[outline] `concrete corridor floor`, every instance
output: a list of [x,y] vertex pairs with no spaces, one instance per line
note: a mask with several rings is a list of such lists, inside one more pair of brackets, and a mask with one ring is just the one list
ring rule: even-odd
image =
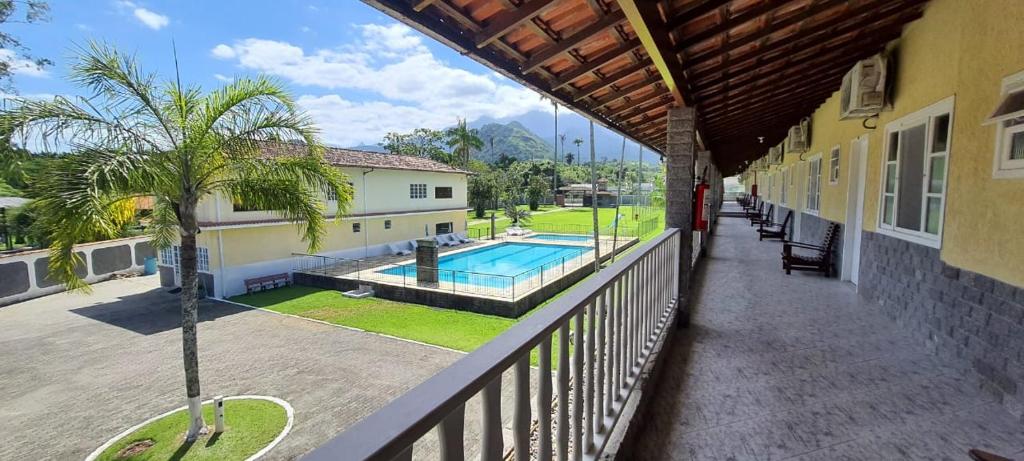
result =
[[786,276],[780,267],[781,243],[760,241],[745,219],[723,218],[717,227],[706,261],[697,279],[690,327],[674,338],[652,401],[654,407],[629,458],[641,460],[919,460],[968,460],[967,449],[978,448],[1024,460],[1024,425],[980,389],[972,376],[929,354],[918,339],[908,336],[875,305],[857,296],[853,284],[804,272]]

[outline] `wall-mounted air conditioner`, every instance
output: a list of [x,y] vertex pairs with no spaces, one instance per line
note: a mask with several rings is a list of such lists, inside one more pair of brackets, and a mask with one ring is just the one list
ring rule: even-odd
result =
[[810,118],[804,118],[796,125],[790,128],[788,135],[785,141],[785,152],[804,153],[808,151],[810,144]]
[[844,76],[841,89],[840,112],[840,119],[863,118],[870,117],[890,108],[887,93],[887,78],[889,78],[888,60],[880,54],[867,59],[860,61]]
[[779,165],[783,164],[784,154],[784,147],[780,142],[780,144],[769,149],[768,157],[768,161],[770,165]]

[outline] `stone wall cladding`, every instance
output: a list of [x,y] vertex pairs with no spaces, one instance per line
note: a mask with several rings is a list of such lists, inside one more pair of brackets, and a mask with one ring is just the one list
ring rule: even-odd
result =
[[[34,260],[34,269],[36,277],[36,285],[41,288],[46,288],[52,286],[59,285],[61,282],[50,278],[48,265],[49,263],[49,257],[45,257]],[[88,269],[86,265],[87,258],[85,252],[75,252],[82,262],[75,267],[75,272],[78,277],[83,279],[88,276]]]
[[930,350],[956,368],[974,370],[983,388],[998,399],[1024,423],[1024,289],[963,269],[941,262],[939,250],[873,232],[864,231],[859,289],[861,294],[880,305],[884,312],[911,333],[922,339]]

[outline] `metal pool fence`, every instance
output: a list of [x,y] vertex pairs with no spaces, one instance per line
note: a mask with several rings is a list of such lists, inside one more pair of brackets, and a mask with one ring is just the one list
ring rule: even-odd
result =
[[[412,264],[382,264],[364,260],[295,253],[295,271],[314,274],[395,285],[435,289],[455,293],[462,293],[510,300],[553,282],[584,265],[584,255],[592,251],[592,247],[580,247],[578,251],[566,256],[555,258],[535,267],[513,275],[502,275],[434,268]],[[437,272],[437,282],[418,281],[419,270],[425,273]]]
[[[531,223],[519,225],[535,233],[545,233],[593,236],[593,226],[585,224],[555,223]],[[636,221],[627,225],[620,225],[618,229],[618,237],[623,238],[640,238],[660,230],[657,218],[649,218],[644,220]],[[467,230],[467,235],[474,239],[490,239],[490,226],[483,227],[472,227]],[[599,234],[603,237],[611,237],[615,232],[614,227],[606,226],[600,229]],[[495,230],[499,233],[504,233],[504,227],[500,226]]]

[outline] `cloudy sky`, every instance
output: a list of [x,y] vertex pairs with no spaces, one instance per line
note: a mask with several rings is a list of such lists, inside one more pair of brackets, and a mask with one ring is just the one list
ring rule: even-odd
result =
[[42,70],[18,61],[16,54],[0,49],[0,58],[14,62],[16,88],[24,96],[76,94],[78,90],[64,79],[74,47],[89,40],[101,40],[138,55],[145,69],[166,76],[173,75],[172,42],[176,44],[183,79],[209,89],[239,76],[266,73],[285,82],[302,105],[320,123],[325,141],[337,145],[376,144],[387,131],[407,131],[417,127],[441,128],[453,125],[458,117],[514,117],[536,110],[550,111],[550,104],[541,101],[537,94],[456,53],[358,1],[195,1],[51,0],[51,22],[34,25],[11,24],[4,28],[22,39],[35,56],[50,58],[56,65]]

